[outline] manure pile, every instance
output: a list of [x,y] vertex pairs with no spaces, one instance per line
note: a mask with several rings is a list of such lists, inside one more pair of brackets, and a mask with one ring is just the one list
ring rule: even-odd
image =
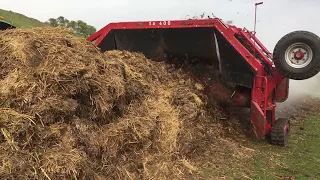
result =
[[[229,163],[238,164],[240,170],[252,151],[233,140],[223,136],[231,129],[218,121],[226,115],[216,107],[207,107],[202,85],[185,73],[161,62],[152,62],[139,53],[115,51],[103,53],[89,42],[75,37],[65,28],[37,28],[35,29],[17,29],[0,32],[0,157],[0,179],[179,179],[186,178],[213,163],[216,168],[216,174],[223,176],[229,167]],[[246,172],[235,170],[240,174]]]

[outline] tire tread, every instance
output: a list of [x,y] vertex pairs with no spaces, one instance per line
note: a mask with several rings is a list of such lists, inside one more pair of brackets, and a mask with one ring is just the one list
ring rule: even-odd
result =
[[287,133],[285,137],[283,128],[284,130],[285,125],[289,123],[290,126],[290,124],[289,120],[281,118],[277,120],[276,120],[274,124],[271,129],[270,140],[271,138],[271,143],[274,144],[282,146],[286,146],[287,145],[286,142],[287,139],[290,134],[290,128],[288,134]]

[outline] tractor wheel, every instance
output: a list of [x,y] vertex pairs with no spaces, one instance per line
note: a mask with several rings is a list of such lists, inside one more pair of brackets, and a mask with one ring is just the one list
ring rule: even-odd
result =
[[273,61],[276,67],[281,73],[284,76],[290,79],[299,80],[307,79],[312,77],[316,75],[320,70],[320,38],[316,35],[310,32],[306,31],[295,31],[286,35],[279,40],[276,45],[273,52]]
[[281,118],[277,120],[276,120],[274,124],[271,129],[271,135],[270,133],[271,143],[274,144],[282,146],[287,146],[288,139],[290,135],[290,121],[287,119]]

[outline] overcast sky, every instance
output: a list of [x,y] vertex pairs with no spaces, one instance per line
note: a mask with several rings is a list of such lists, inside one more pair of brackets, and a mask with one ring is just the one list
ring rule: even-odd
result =
[[[71,20],[76,20],[81,19],[99,29],[110,22],[125,21],[182,19],[188,16],[199,15],[203,13],[210,14],[212,13],[225,21],[232,20],[235,25],[253,30],[254,14],[254,3],[261,1],[253,0],[160,0],[158,1],[150,0],[54,0],[0,0],[0,8],[3,9],[15,11],[37,19],[41,21],[45,21],[51,17],[57,17],[61,15]],[[286,33],[296,30],[308,30],[320,35],[319,17],[320,7],[320,0],[260,0],[265,3],[258,8],[258,14],[257,35],[271,52],[278,39]]]

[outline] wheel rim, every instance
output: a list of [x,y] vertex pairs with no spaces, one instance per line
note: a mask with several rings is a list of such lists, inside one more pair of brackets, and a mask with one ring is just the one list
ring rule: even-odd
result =
[[285,55],[285,59],[288,65],[294,68],[303,68],[310,64],[310,61],[311,63],[313,57],[313,53],[311,49],[307,44],[301,43],[297,43],[293,44],[286,50]]

